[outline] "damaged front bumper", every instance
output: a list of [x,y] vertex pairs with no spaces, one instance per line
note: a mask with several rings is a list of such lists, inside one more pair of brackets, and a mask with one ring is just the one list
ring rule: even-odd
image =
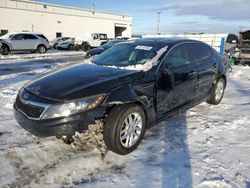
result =
[[75,132],[81,132],[87,129],[88,129],[88,125],[95,123],[96,120],[100,119],[104,116],[105,112],[105,108],[102,107],[98,107],[90,111],[81,113],[81,114],[74,115],[67,117],[59,118],[44,120],[33,120],[28,118],[18,109],[17,108],[15,103],[14,105],[14,115],[17,121],[20,125],[22,127],[27,131],[34,135],[39,137],[58,136],[71,136],[75,134]]

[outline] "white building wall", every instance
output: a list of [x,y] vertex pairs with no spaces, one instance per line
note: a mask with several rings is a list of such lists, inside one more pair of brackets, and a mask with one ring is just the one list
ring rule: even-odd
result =
[[127,37],[131,37],[132,23],[132,17],[128,16],[114,14],[108,13],[104,13],[96,11],[73,8],[43,3],[39,3],[31,1],[0,0],[0,31],[5,29],[10,32],[29,31],[40,32],[45,34],[50,40],[56,38],[56,32],[62,32],[63,36],[76,37],[80,37],[87,34],[94,33],[106,33],[110,39],[115,37],[115,25],[121,25],[127,28],[122,34],[122,36]]

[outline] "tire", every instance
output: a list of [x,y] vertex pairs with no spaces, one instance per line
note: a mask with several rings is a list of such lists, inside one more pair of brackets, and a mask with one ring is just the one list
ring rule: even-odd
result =
[[85,52],[89,51],[91,47],[90,46],[88,43],[83,43],[82,46],[82,50]]
[[10,50],[8,46],[4,45],[0,48],[2,49],[0,50],[2,55],[8,55],[10,52]]
[[[135,104],[130,104],[132,105],[127,105],[117,106],[112,109],[105,121],[103,135],[105,144],[109,150],[113,151],[113,152],[121,155],[125,155],[135,150],[140,143],[144,135],[146,128],[146,118],[145,114],[143,110],[140,106]],[[127,130],[128,126],[131,128]]]
[[47,49],[44,45],[40,45],[37,47],[37,51],[36,49],[37,53],[43,54],[46,53]]
[[71,43],[68,47],[68,50],[72,50],[70,51],[74,50],[74,47]]
[[206,102],[213,105],[218,105],[221,101],[223,97],[225,88],[226,86],[225,80],[223,78],[219,78],[216,82],[213,87],[210,95]]

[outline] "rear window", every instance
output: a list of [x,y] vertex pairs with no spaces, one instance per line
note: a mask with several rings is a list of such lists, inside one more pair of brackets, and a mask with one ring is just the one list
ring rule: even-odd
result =
[[46,40],[48,40],[44,35],[40,34],[38,36]]
[[237,36],[233,34],[229,34],[226,40],[226,44],[227,43],[233,44],[238,43],[238,37]]

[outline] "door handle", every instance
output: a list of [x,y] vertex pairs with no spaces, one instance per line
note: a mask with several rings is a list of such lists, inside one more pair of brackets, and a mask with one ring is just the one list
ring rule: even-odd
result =
[[198,74],[197,73],[193,71],[189,73],[188,76],[190,77],[194,77]]

